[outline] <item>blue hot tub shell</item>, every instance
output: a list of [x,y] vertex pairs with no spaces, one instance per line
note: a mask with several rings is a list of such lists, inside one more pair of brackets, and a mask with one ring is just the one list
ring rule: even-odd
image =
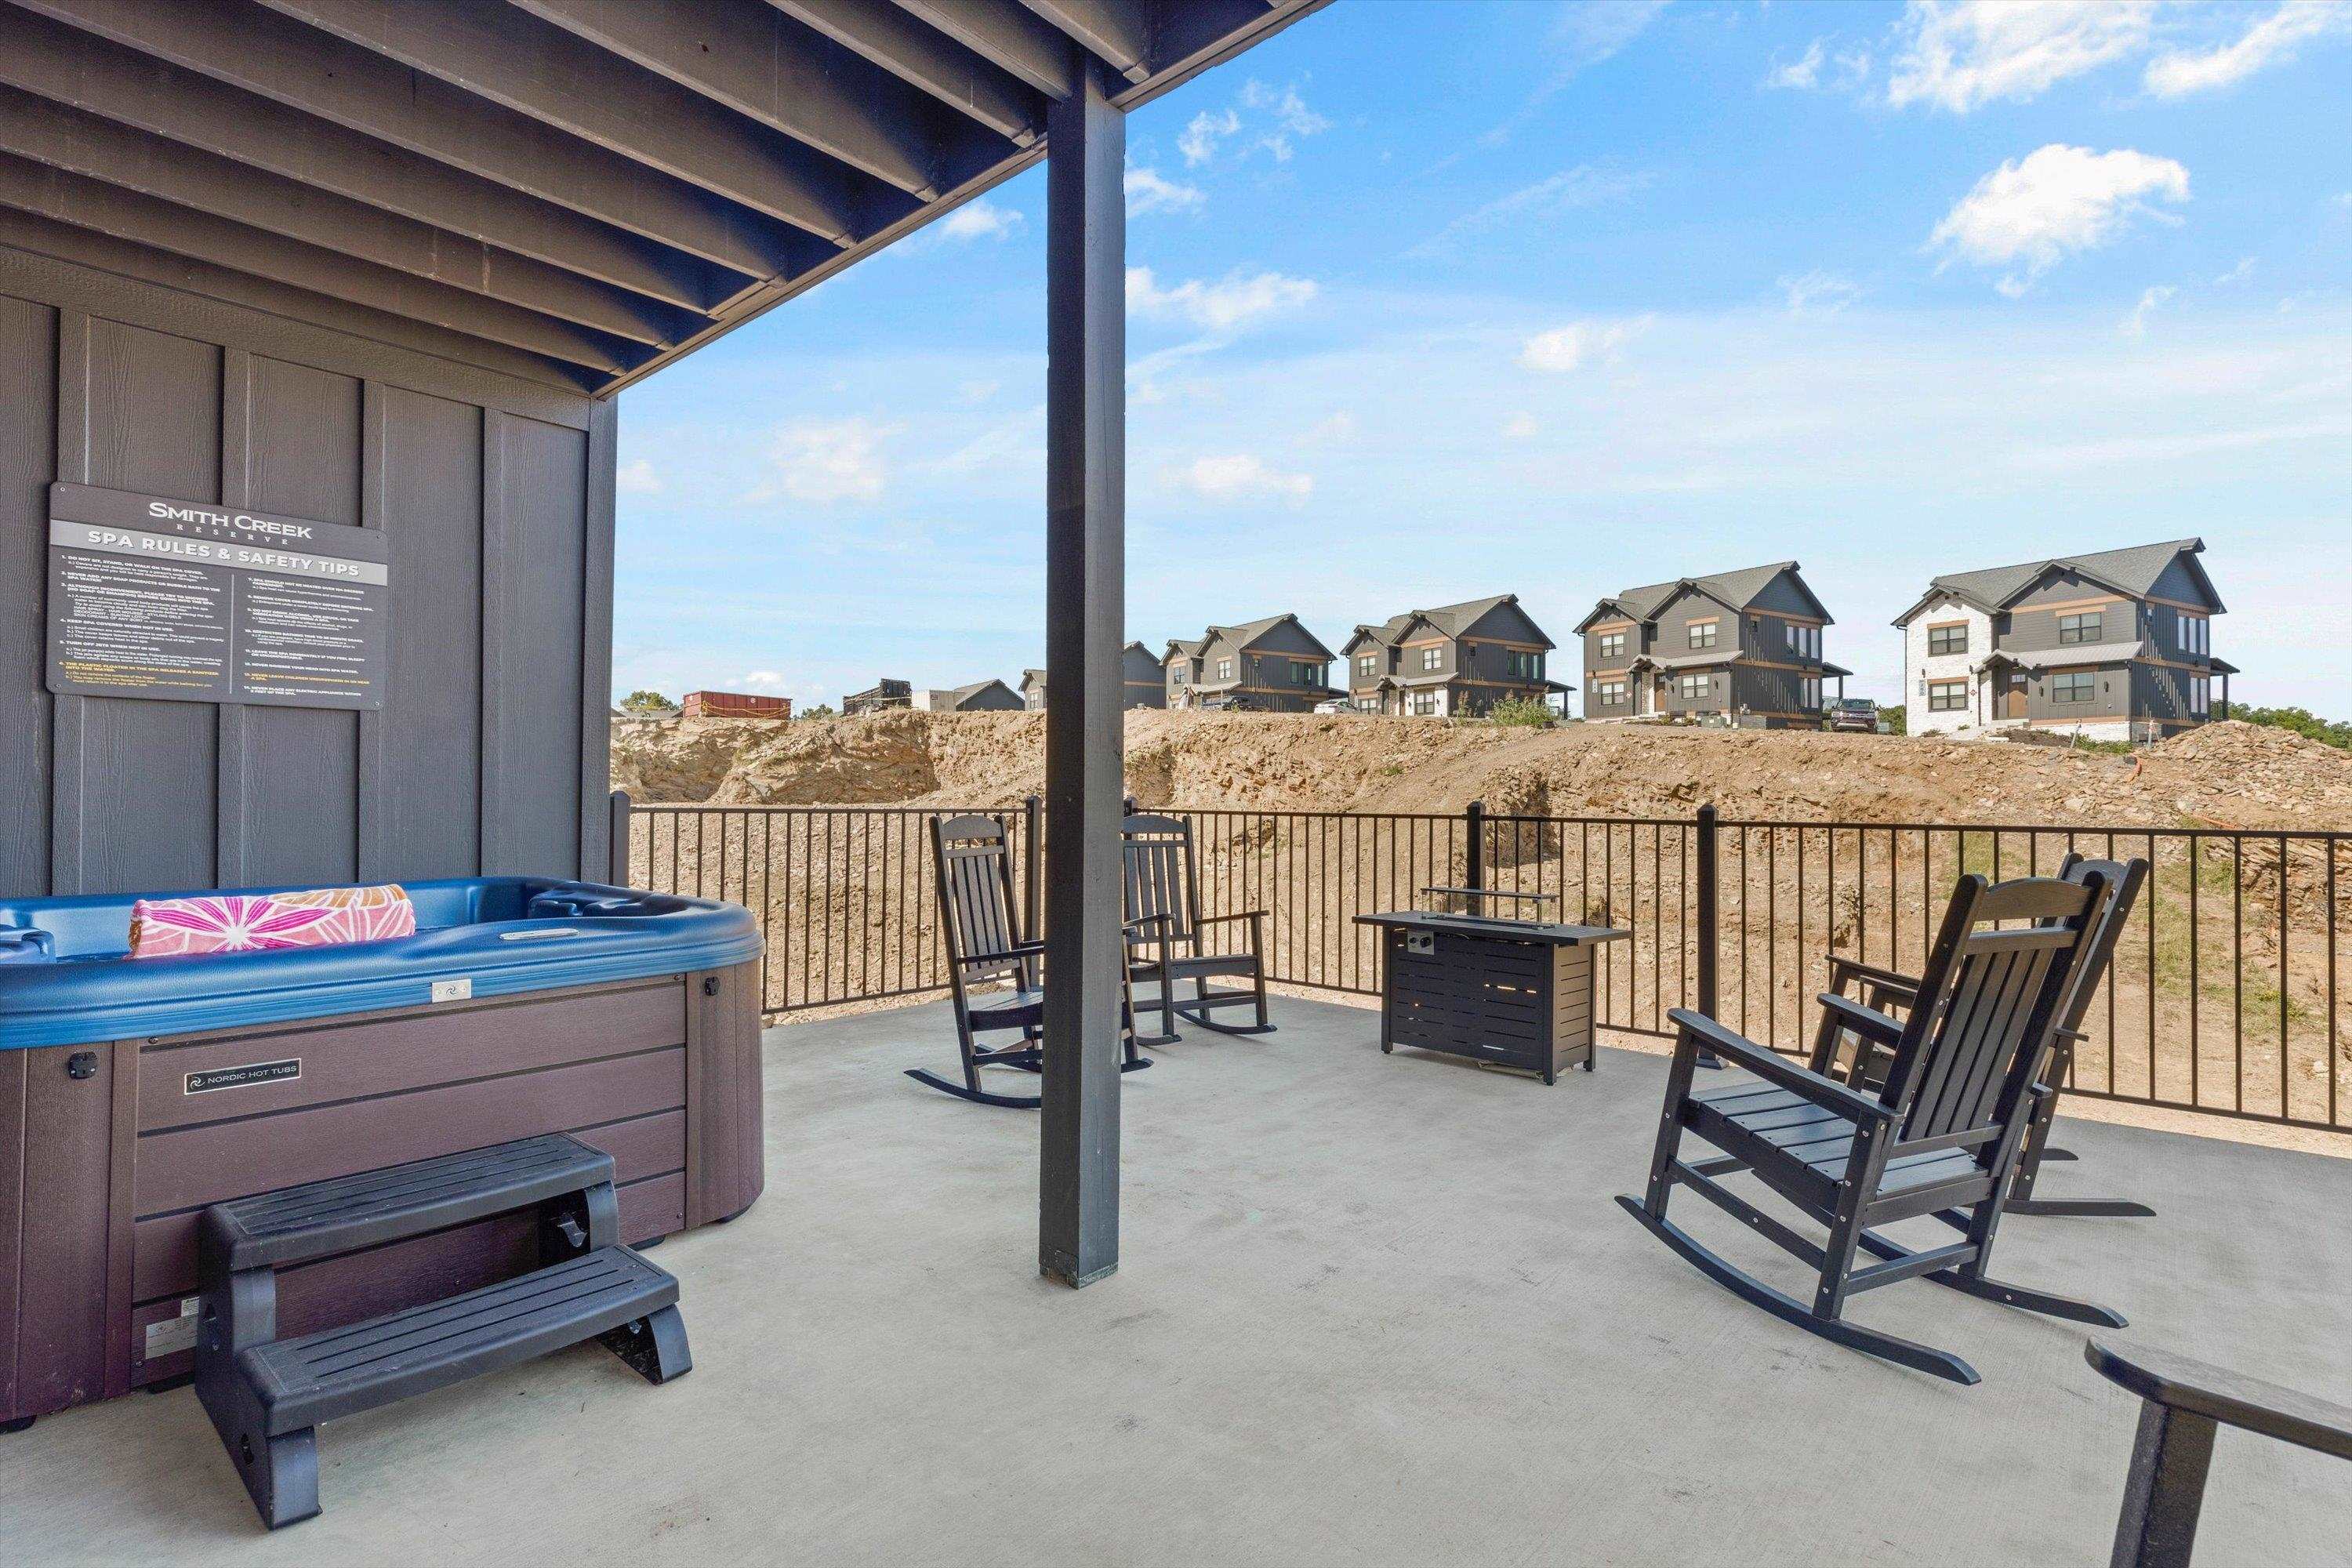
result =
[[[127,955],[132,894],[0,901],[0,1421],[15,1421],[180,1375],[192,1361],[196,1227],[207,1204],[547,1132],[565,1132],[614,1156],[623,1239],[639,1243],[743,1212],[764,1187],[759,929],[749,910],[732,904],[548,878],[493,877],[404,884],[417,910],[415,935],[353,945],[133,960]],[[505,1215],[291,1270],[280,1279],[280,1330],[294,1334],[339,1326],[535,1268],[534,1216]]]
[[436,983],[460,982],[478,998],[739,964],[757,957],[761,939],[751,913],[738,905],[589,883],[515,876],[406,883],[420,929],[411,937],[341,946],[142,960],[127,956],[133,894],[0,901],[0,1049],[89,1043],[432,1003]]

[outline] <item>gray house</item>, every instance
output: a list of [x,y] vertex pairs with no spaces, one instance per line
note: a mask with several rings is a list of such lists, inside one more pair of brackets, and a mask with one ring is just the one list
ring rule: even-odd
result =
[[1328,683],[1328,664],[1337,656],[1305,629],[1296,615],[1284,614],[1235,626],[1212,626],[1202,639],[1171,639],[1162,659],[1168,707],[1300,712],[1342,694]]
[[936,712],[1018,711],[1024,708],[1023,699],[1000,679],[991,679],[951,689],[936,689],[915,691],[911,706],[919,710]]
[[2103,740],[2153,739],[2226,715],[2231,665],[2211,654],[2210,622],[2225,609],[2200,562],[2203,542],[2195,538],[1937,576],[1922,597],[1893,623],[1904,630],[1906,728],[1915,734],[2042,728]]
[[1852,673],[1822,658],[1822,633],[1833,619],[1801,579],[1798,562],[1790,561],[1632,588],[1604,598],[1576,629],[1584,641],[1585,716],[1591,721],[1694,719],[1770,728],[1818,725],[1823,709],[1823,681]]
[[1452,716],[1485,713],[1497,701],[1513,699],[1539,700],[1574,689],[1546,679],[1546,657],[1556,646],[1525,611],[1514,594],[1403,613],[1378,625],[1360,625],[1344,648],[1350,705],[1368,712]]
[[[1127,708],[1164,708],[1169,705],[1162,662],[1153,657],[1143,643],[1132,640],[1122,649],[1123,706]],[[1042,711],[1046,706],[1046,670],[1033,668],[1024,670],[1019,689],[1025,708]]]

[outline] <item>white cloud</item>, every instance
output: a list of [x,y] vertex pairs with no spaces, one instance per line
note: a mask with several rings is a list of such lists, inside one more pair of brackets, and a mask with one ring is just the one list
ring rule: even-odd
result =
[[1306,446],[1332,446],[1344,445],[1354,440],[1359,433],[1359,423],[1353,412],[1343,409],[1336,411],[1311,427],[1300,437],[1300,444]]
[[1613,57],[1643,33],[1664,7],[1667,0],[1585,0],[1561,7],[1549,41],[1553,55],[1552,83],[1554,90],[1581,70]]
[[2178,162],[2126,149],[2102,153],[2053,142],[1990,173],[1937,224],[1927,243],[1979,266],[2015,266],[1997,285],[2007,295],[2022,293],[2039,275],[2071,254],[2105,244],[2141,214],[2163,217],[2151,202],[2179,203],[2189,199],[2189,172]]
[[1237,133],[1241,127],[1240,116],[1229,107],[1222,111],[1203,110],[1197,113],[1179,136],[1178,148],[1188,166],[1196,166],[1211,161],[1222,142]]
[[2227,271],[2215,277],[2212,281],[2215,286],[2226,286],[2244,281],[2252,276],[2256,267],[2256,258],[2251,255],[2243,258]]
[[1140,317],[1180,321],[1214,331],[1229,331],[1260,317],[1306,304],[1314,299],[1318,290],[1315,281],[1268,271],[1248,276],[1237,270],[1214,284],[1193,279],[1163,289],[1149,268],[1129,268],[1126,274],[1126,303],[1130,313]]
[[2131,311],[2119,325],[2118,330],[2124,336],[2136,339],[2146,337],[2149,317],[2177,294],[2178,290],[2174,286],[2159,285],[2146,289]]
[[1199,187],[1169,180],[1151,168],[1129,166],[1124,173],[1124,187],[1127,213],[1131,218],[1157,212],[1196,212],[1205,204],[1206,194]]
[[2301,45],[2327,32],[2352,26],[2352,10],[2338,0],[2285,0],[2274,12],[2254,23],[2234,41],[2202,52],[2169,51],[2150,61],[2143,76],[2146,88],[2158,97],[2172,98],[2231,86],[2271,65],[2289,61]]
[[1538,433],[1540,426],[1535,416],[1529,412],[1520,411],[1509,416],[1501,427],[1501,435],[1507,439],[1527,439]]
[[771,445],[772,476],[746,495],[746,501],[760,502],[784,497],[815,502],[876,500],[884,492],[888,478],[881,446],[898,428],[855,417],[835,421],[803,421],[781,428]]
[[1001,381],[991,378],[965,380],[958,385],[955,401],[968,406],[986,403],[1003,388]]
[[1606,162],[1580,163],[1496,198],[1453,220],[1436,234],[1412,247],[1407,255],[1427,257],[1449,254],[1460,239],[1529,219],[1549,218],[1624,199],[1653,183],[1654,175],[1649,171],[1629,170]]
[[1171,488],[1189,491],[1211,501],[1230,502],[1257,499],[1285,500],[1295,507],[1303,504],[1311,495],[1314,486],[1312,475],[1274,470],[1254,454],[1202,455],[1188,464],[1169,464],[1160,470],[1162,481]]
[[1842,275],[1817,268],[1801,275],[1782,276],[1778,281],[1790,313],[1832,314],[1845,308],[1862,294],[1859,286]]
[[1309,137],[1329,129],[1330,121],[1307,106],[1294,85],[1277,90],[1254,79],[1245,84],[1240,100],[1244,107],[1266,113],[1273,121],[1272,129],[1258,136],[1252,144],[1269,153],[1277,163],[1287,162],[1294,153],[1293,137]]
[[776,691],[788,684],[782,672],[767,669],[747,671],[737,679],[737,689],[754,693]]
[[616,487],[622,494],[654,494],[663,489],[662,481],[650,458],[639,458],[619,467],[616,472]]
[[984,199],[976,199],[955,209],[935,225],[935,232],[945,241],[966,242],[983,238],[1003,239],[1018,231],[1025,221],[1022,213],[1015,209],[999,207]]
[[1569,374],[1592,363],[1614,361],[1624,344],[1648,328],[1650,317],[1614,321],[1591,320],[1578,321],[1527,338],[1521,348],[1517,361],[1525,369],[1551,374]]
[[2031,5],[2015,0],[1912,0],[1896,29],[1900,49],[1886,87],[1886,102],[1897,108],[1919,101],[1961,114],[1994,100],[2029,100],[2058,83],[2146,48],[2155,8],[2153,0],[2045,0]]
[[1811,89],[1819,85],[1820,73],[1826,58],[1825,40],[1816,37],[1799,59],[1787,65],[1774,68],[1765,77],[1763,85],[1769,89]]

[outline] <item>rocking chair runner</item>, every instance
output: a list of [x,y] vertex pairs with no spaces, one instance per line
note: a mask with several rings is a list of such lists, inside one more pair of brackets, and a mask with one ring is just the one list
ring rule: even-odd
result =
[[[2030,1098],[2106,884],[2095,872],[2078,881],[2025,878],[1993,887],[1974,874],[1959,881],[1905,1024],[1833,993],[1820,998],[1842,1026],[1892,1054],[1884,1087],[1874,1095],[1790,1061],[1696,1012],[1674,1010],[1679,1035],[1645,1196],[1617,1200],[1674,1250],[1733,1293],[1811,1333],[1964,1384],[1979,1377],[1959,1356],[1846,1321],[1843,1313],[1853,1293],[1922,1275],[1965,1293],[2083,1322],[2119,1328],[2125,1320],[2099,1307],[2003,1283],[1985,1275],[2006,1192],[2031,1119]],[[1667,1218],[1668,1197],[1679,1182],[1821,1271],[1811,1306],[1768,1286],[1707,1249]],[[1830,1233],[1820,1245],[1720,1185],[1716,1175],[1746,1169]],[[1877,1233],[1883,1224],[1954,1210],[1966,1211],[1964,1240],[1916,1252]],[[1708,1049],[1764,1081],[1693,1092],[1698,1053]],[[1692,1133],[1733,1157],[1696,1166],[1677,1157],[1683,1135]],[[1858,1249],[1884,1260],[1856,1268]]]
[[[2105,890],[2061,1015],[2050,1061],[2034,1087],[2031,1123],[2005,1209],[2012,1215],[2082,1217],[2154,1217],[2155,1211],[2144,1205],[2126,1201],[2036,1198],[2033,1194],[2043,1160],[2073,1161],[2074,1155],[2047,1144],[2055,1112],[2071,1074],[2074,1047],[2087,1037],[2082,1029],[2150,867],[2145,858],[2123,862],[2093,859],[2070,852],[2059,867],[2059,879],[2083,884],[2095,876],[2104,879]],[[1812,1070],[1835,1075],[1854,1087],[1873,1091],[1884,1085],[1889,1055],[1839,1026],[1835,1016],[1825,1009],[1810,1061]],[[1920,983],[1912,977],[1832,953],[1830,958],[1832,990],[1843,994],[1853,985],[1866,1006],[1898,1018],[1910,1009]]]
[[[1014,913],[1013,876],[1004,825],[990,817],[967,816],[931,821],[935,871],[963,1082],[958,1084],[925,1069],[907,1069],[907,1076],[950,1095],[984,1104],[1020,1109],[1039,1108],[1042,1096],[1000,1094],[982,1089],[979,1071],[991,1066],[1042,1074],[1045,991],[1041,977],[1045,942],[1024,938]],[[1130,1000],[1121,996],[1122,1073],[1150,1066],[1137,1051]],[[1020,1042],[992,1049],[980,1047],[977,1036],[1018,1030]],[[977,991],[973,988],[1010,981],[1008,991]]]
[[[1162,1033],[1147,1043],[1161,1045],[1174,1041],[1177,1016],[1214,1031],[1236,1036],[1271,1033],[1263,962],[1263,910],[1202,916],[1191,824],[1166,815],[1129,814],[1122,823],[1126,912],[1129,924],[1129,976],[1157,981]],[[1247,923],[1246,951],[1214,952],[1203,951],[1202,936],[1209,928]],[[1211,1016],[1216,1009],[1247,1006],[1255,1009],[1255,1025],[1223,1025]],[[1245,978],[1249,988],[1212,988],[1210,980],[1229,975]],[[1180,1003],[1176,985],[1190,982],[1193,997]]]

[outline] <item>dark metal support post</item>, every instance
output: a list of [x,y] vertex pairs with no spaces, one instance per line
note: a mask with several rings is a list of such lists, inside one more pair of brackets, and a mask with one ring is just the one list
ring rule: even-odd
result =
[[631,798],[625,790],[613,790],[609,797],[608,880],[612,885],[625,887],[631,885]]
[[1036,941],[1042,930],[1043,804],[1041,797],[1034,794],[1024,796],[1023,806],[1024,822],[1022,933],[1024,940]]
[[1124,530],[1124,123],[1097,64],[1085,61],[1075,90],[1048,109],[1047,658],[1053,698],[1046,710],[1045,1004],[1041,1131],[1040,1271],[1076,1288],[1112,1273],[1118,1265],[1122,926],[1119,817],[1122,782]]
[[[1470,889],[1483,890],[1485,887],[1485,870],[1486,810],[1483,801],[1475,800],[1466,806],[1465,816],[1468,843],[1464,884]],[[1484,910],[1473,908],[1472,913],[1482,913]],[[1473,900],[1474,906],[1483,901]]]
[[[1696,820],[1696,893],[1697,1011],[1710,1018],[1718,1017],[1718,966],[1720,945],[1718,813],[1711,803],[1699,805]],[[1697,1056],[1698,1066],[1720,1068],[1721,1062],[1712,1052],[1702,1047]]]

